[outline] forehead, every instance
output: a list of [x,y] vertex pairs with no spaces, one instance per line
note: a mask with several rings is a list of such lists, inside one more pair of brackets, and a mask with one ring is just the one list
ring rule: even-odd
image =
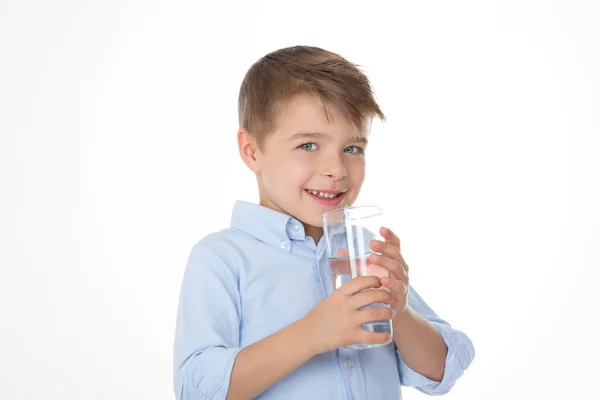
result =
[[294,96],[282,106],[278,117],[274,127],[274,134],[288,137],[294,135],[305,133],[312,133],[324,136],[340,136],[347,140],[352,139],[363,141],[368,135],[370,124],[366,122],[362,128],[355,124],[335,108],[325,104],[315,96],[310,94],[303,93]]

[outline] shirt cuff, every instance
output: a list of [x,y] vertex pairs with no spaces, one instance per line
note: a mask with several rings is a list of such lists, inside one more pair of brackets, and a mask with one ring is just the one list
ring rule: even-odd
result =
[[212,347],[207,349],[199,355],[194,356],[187,361],[188,365],[184,373],[180,397],[177,399],[193,399],[198,398],[216,400],[225,400],[229,387],[231,378],[231,374],[235,360],[242,348],[234,348]]
[[446,324],[432,321],[430,321],[441,335],[448,349],[445,364],[443,378],[441,382],[434,381],[415,371],[406,364],[397,348],[396,352],[399,362],[399,369],[401,384],[405,386],[415,387],[418,390],[426,394],[433,395],[447,394],[471,363],[474,357],[474,348],[472,342],[463,332],[455,330]]

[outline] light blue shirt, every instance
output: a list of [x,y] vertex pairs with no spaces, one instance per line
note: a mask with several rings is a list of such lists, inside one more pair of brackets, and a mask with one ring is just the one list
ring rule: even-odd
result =
[[[239,201],[234,206],[230,228],[206,236],[193,247],[188,259],[181,288],[174,346],[174,388],[177,400],[226,399],[235,358],[241,349],[274,333],[306,315],[318,302],[333,291],[323,237],[316,246],[311,237],[306,237],[302,224],[293,217],[256,204]],[[410,285],[408,297],[409,305],[438,329],[448,348],[443,381],[435,382],[412,370],[403,360],[394,342],[377,348],[358,350],[343,348],[317,355],[266,390],[256,399],[315,400],[401,400],[400,385],[414,387],[427,394],[442,394],[448,391],[473,360],[474,350],[471,339],[438,317]]]

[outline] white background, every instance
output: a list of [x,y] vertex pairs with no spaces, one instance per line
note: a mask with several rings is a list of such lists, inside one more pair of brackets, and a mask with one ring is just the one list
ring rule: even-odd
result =
[[[595,1],[430,1],[414,2],[342,1],[286,2],[112,1],[5,1],[0,1],[0,399],[172,399],[172,348],[179,287],[190,248],[207,233],[227,227],[234,199],[257,200],[254,178],[236,155],[237,93],[244,73],[257,58],[280,47],[306,43],[335,51],[361,66],[371,80],[388,123],[374,125],[368,157],[368,177],[358,203],[375,203],[388,210],[389,225],[400,233],[413,284],[440,315],[472,338],[477,354],[474,363],[446,398],[466,400],[523,399],[598,399],[600,345],[594,323],[597,319],[600,235],[600,8]],[[406,400],[427,397],[409,388],[403,390]]]

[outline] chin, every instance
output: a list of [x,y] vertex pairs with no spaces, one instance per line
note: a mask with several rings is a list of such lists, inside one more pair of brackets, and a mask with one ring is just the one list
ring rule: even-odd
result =
[[318,228],[322,228],[322,215],[303,215],[300,213],[294,218],[296,218],[301,222],[306,225],[310,225],[310,226]]
[[313,227],[318,228],[322,228],[322,219],[320,218],[316,221],[305,221],[304,223]]

